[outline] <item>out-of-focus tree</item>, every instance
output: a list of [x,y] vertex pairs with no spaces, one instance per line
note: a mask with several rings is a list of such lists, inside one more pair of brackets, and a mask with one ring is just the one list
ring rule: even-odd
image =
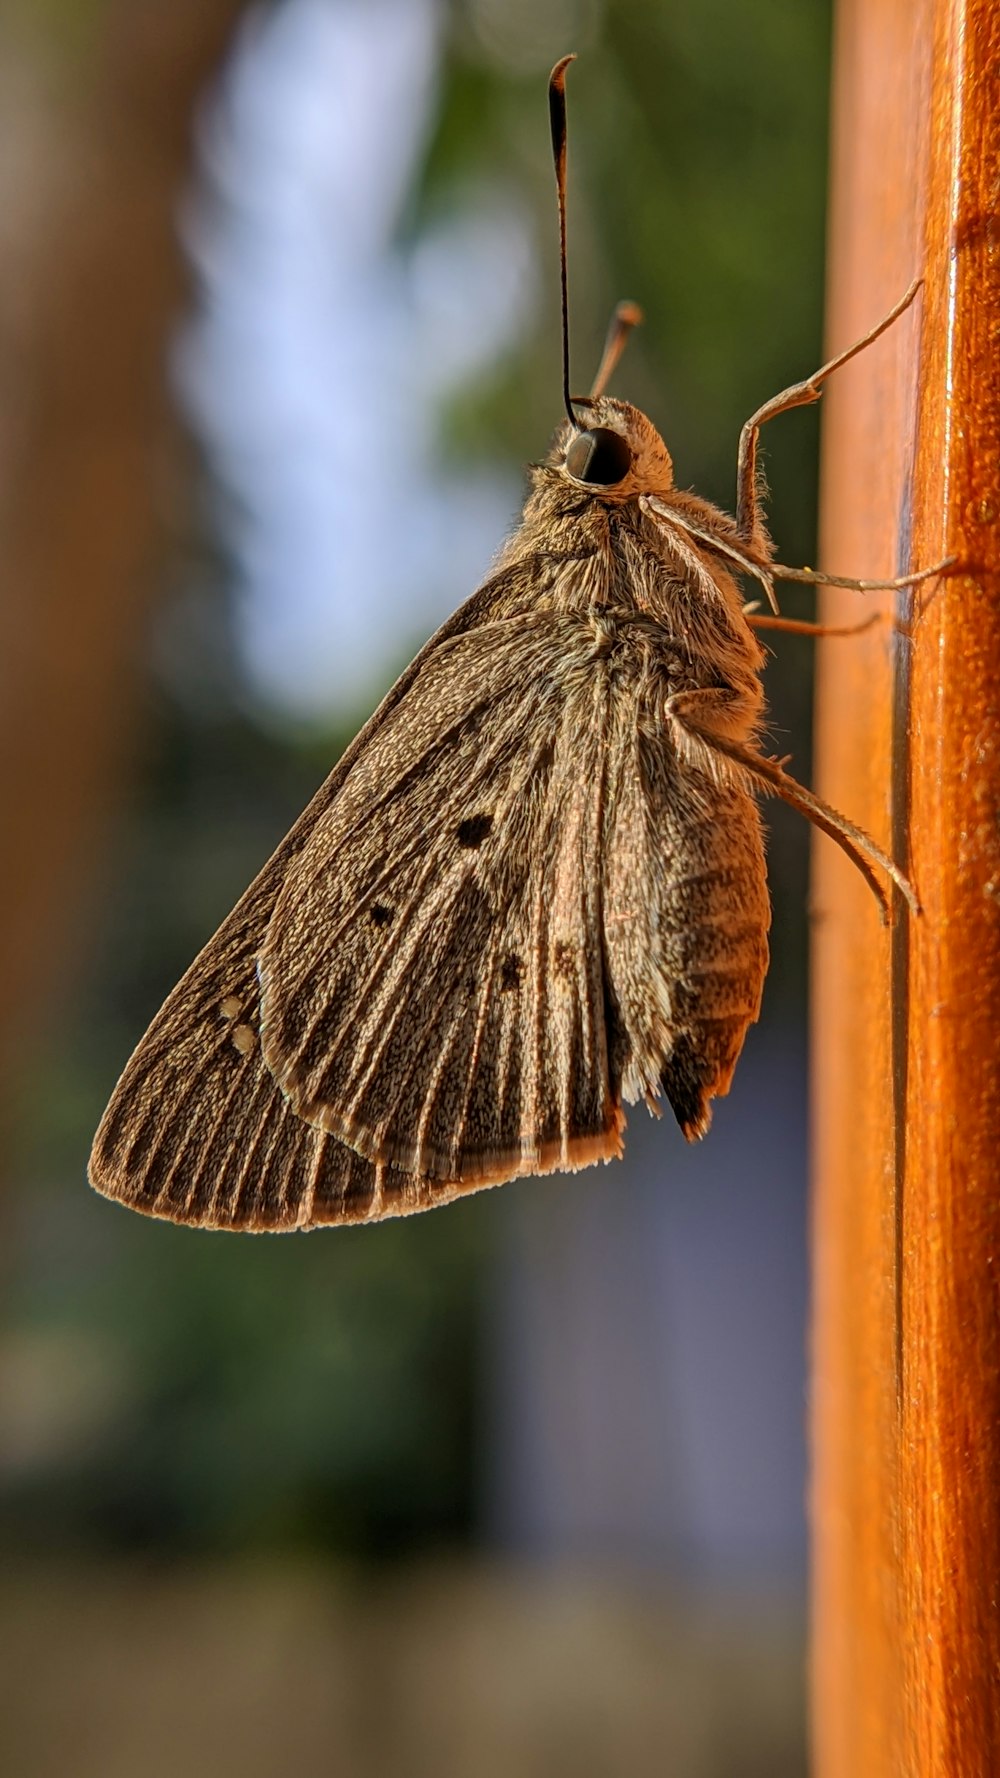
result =
[[3,877],[0,893],[0,1079],[7,1080],[68,960],[75,928],[71,911],[95,851],[90,836],[102,824],[131,730],[128,660],[136,647],[166,465],[165,337],[182,298],[183,274],[173,218],[188,159],[192,110],[242,10],[239,0],[88,0],[88,4],[36,6],[25,0],[5,9],[0,32],[0,353],[5,398],[0,427],[0,618]]

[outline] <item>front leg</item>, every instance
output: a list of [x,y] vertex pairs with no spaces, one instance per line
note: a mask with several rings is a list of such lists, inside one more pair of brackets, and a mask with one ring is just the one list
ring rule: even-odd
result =
[[752,787],[778,796],[833,839],[859,869],[878,901],[884,923],[890,921],[889,901],[871,865],[876,864],[900,890],[915,915],[922,911],[914,888],[900,868],[867,833],[786,773],[783,761],[768,757],[733,734],[733,694],[719,687],[677,693],[666,700],[665,713],[674,731],[680,753],[716,779],[749,779]]
[[758,409],[745,424],[741,433],[738,458],[736,520],[738,533],[745,546],[754,552],[767,554],[767,533],[757,472],[757,451],[761,427],[770,420],[794,408],[814,403],[820,399],[823,385],[830,375],[871,344],[899,318],[912,303],[923,282],[919,279],[914,281],[901,299],[866,335],[803,381],[787,388]]

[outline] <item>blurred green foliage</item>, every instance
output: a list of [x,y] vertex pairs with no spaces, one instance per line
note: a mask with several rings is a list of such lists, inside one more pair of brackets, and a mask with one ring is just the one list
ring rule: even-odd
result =
[[[439,1215],[362,1231],[258,1241],[192,1233],[128,1216],[89,1195],[83,1177],[88,1141],[117,1069],[165,992],[285,830],[348,737],[336,731],[305,744],[262,731],[247,712],[236,672],[224,669],[210,694],[162,683],[147,710],[145,752],[125,829],[109,862],[77,1000],[66,1008],[24,1102],[17,1234],[23,1261],[12,1299],[13,1348],[28,1379],[57,1375],[80,1411],[61,1427],[27,1413],[0,1491],[6,1537],[19,1543],[221,1547],[298,1543],[372,1552],[468,1535],[474,1522],[479,1304],[490,1249],[504,1225],[493,1193]],[[770,0],[748,9],[735,0],[626,0],[578,10],[582,38],[564,41],[573,7],[530,8],[539,39],[514,69],[492,55],[480,29],[484,5],[453,5],[434,123],[402,227],[402,240],[483,185],[511,188],[532,216],[546,305],[530,338],[441,416],[442,450],[507,461],[539,456],[559,413],[556,238],[545,99],[547,66],[570,46],[582,52],[570,79],[570,246],[574,357],[579,385],[589,380],[614,300],[627,293],[643,303],[647,318],[614,385],[661,425],[682,481],[729,505],[739,425],[755,405],[819,362],[829,16],[827,5]],[[776,533],[786,560],[811,559],[816,485],[815,418],[783,419],[768,439]],[[802,1007],[806,835],[789,823],[775,830],[773,884],[783,942],[769,990],[770,1006]],[[808,651],[785,643],[769,689],[802,771],[808,770]],[[229,570],[215,572],[206,647],[224,662]],[[190,598],[183,562],[172,571],[177,608]]]

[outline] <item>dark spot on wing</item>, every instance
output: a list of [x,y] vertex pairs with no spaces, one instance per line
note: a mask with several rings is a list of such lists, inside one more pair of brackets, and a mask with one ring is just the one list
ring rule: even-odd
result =
[[394,916],[394,910],[380,903],[374,903],[370,911],[373,924],[379,927],[385,927],[390,924]]
[[570,942],[563,940],[555,943],[553,958],[553,968],[556,975],[565,979],[572,978],[574,970],[575,946]]
[[504,958],[501,965],[500,980],[501,991],[513,991],[520,987],[523,975],[523,965],[521,960],[515,953],[508,953]]
[[493,820],[491,815],[479,813],[462,821],[457,827],[456,837],[460,846],[470,849],[477,848],[491,831]]

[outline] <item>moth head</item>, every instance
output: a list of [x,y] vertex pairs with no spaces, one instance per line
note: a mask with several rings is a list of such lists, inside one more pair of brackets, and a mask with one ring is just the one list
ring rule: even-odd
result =
[[569,484],[587,489],[597,496],[620,504],[643,493],[667,493],[673,486],[672,460],[654,426],[640,410],[623,401],[603,395],[595,398],[572,398],[577,425],[564,424],[557,435],[549,462],[561,470]]

